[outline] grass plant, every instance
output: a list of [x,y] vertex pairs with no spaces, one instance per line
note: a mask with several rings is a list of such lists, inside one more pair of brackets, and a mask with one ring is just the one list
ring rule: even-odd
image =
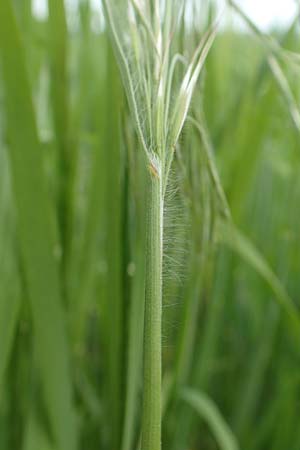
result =
[[[97,450],[240,450],[300,450],[298,413],[299,396],[299,283],[300,263],[299,240],[299,99],[299,13],[286,25],[266,31],[259,28],[237,0],[226,1],[226,13],[216,20],[218,8],[214,0],[103,0],[98,10],[90,0],[82,0],[72,5],[62,0],[49,0],[47,17],[37,17],[30,1],[0,0],[0,450]],[[239,27],[226,22],[226,16],[239,17]]]

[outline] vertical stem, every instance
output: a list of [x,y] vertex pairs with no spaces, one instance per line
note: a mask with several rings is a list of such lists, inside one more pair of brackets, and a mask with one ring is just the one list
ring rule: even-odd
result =
[[[120,448],[120,436],[124,402],[122,384],[123,368],[124,320],[124,314],[125,296],[122,284],[123,278],[123,264],[122,229],[123,225],[122,210],[122,196],[124,188],[123,158],[120,131],[121,102],[122,98],[119,87],[119,79],[116,65],[113,57],[112,48],[108,44],[107,53],[107,71],[106,75],[110,86],[109,92],[106,93],[106,109],[104,125],[105,135],[105,148],[110,149],[105,154],[106,188],[105,192],[107,205],[106,222],[106,247],[107,272],[106,299],[103,316],[105,323],[103,323],[107,347],[107,361],[108,367],[107,376],[107,413],[110,417],[109,446],[110,450],[116,450]],[[114,129],[114,133],[109,132],[112,126]]]
[[161,450],[161,330],[162,308],[162,251],[163,247],[162,243],[163,231],[163,200],[161,175],[151,169],[148,182],[148,205],[146,256],[145,310],[144,345],[144,387],[143,408],[142,431],[142,450]]

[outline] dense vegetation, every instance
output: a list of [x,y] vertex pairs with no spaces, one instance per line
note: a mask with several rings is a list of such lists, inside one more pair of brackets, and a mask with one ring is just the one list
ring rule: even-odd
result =
[[125,1],[104,0],[102,16],[91,9],[89,0],[80,0],[77,8],[66,9],[62,0],[48,0],[48,20],[37,19],[32,13],[30,0],[0,0],[0,450],[133,450],[161,450],[185,450],[300,450],[300,381],[299,377],[300,301],[300,152],[299,16],[285,28],[265,36],[234,2],[228,0],[226,14],[240,18],[242,29],[215,23],[214,0],[130,1],[130,15]]

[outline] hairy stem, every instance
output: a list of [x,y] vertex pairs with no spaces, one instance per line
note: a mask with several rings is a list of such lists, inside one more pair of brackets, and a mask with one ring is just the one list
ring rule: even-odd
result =
[[161,329],[162,307],[162,254],[163,248],[162,244],[163,228],[163,200],[161,175],[151,170],[149,175],[148,188],[148,206],[147,231],[146,277],[145,292],[145,317],[144,340],[144,385],[143,408],[142,431],[142,450],[160,450],[161,446]]

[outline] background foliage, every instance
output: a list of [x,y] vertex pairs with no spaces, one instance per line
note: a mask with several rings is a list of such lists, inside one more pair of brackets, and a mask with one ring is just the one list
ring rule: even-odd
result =
[[[82,0],[77,10],[67,16],[62,0],[49,0],[49,16],[45,22],[32,17],[30,1],[0,0],[0,425],[0,449],[49,450],[99,449],[128,450],[139,447],[145,263],[145,173],[138,142],[103,19],[92,12],[88,1]],[[163,448],[170,450],[216,449],[271,450],[300,450],[299,307],[300,284],[299,207],[300,201],[299,16],[287,27],[266,36],[244,16],[238,5],[231,4],[231,14],[241,15],[248,30],[220,28],[195,92],[190,113],[198,125],[189,120],[177,148],[167,197],[164,275],[163,341]],[[195,2],[195,12],[181,21],[176,38],[181,46],[193,49],[213,19],[213,2]],[[227,219],[229,208],[235,225]]]

